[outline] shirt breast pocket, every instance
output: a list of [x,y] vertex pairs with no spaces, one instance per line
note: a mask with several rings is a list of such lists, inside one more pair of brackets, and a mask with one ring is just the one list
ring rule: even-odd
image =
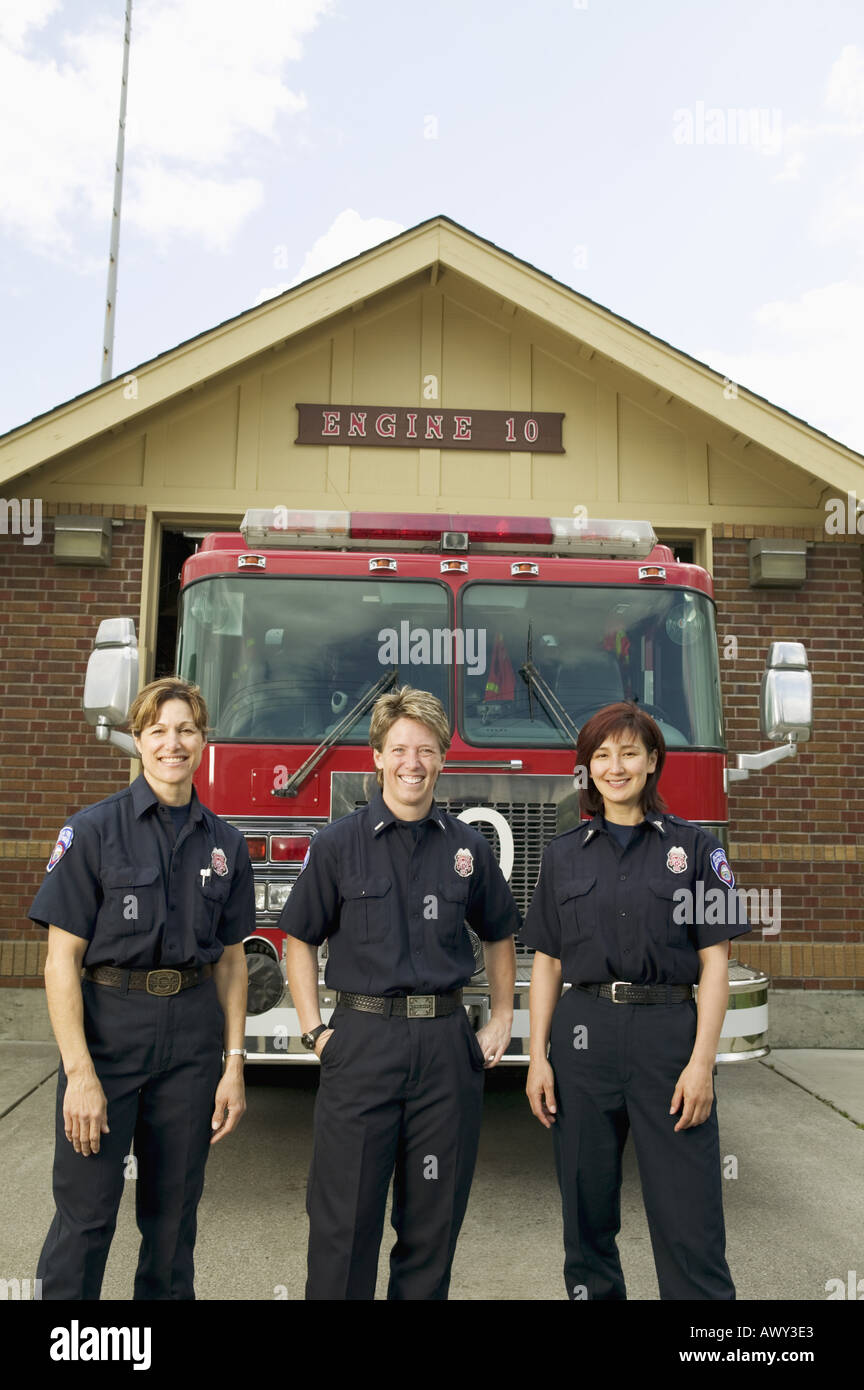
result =
[[469,897],[470,885],[466,880],[448,884],[441,886],[438,922],[439,937],[446,946],[457,946],[462,938]]
[[147,933],[158,925],[162,907],[161,874],[157,866],[122,866],[102,870],[104,897],[100,923],[113,935],[121,936],[130,933]]
[[589,937],[596,931],[599,925],[597,880],[595,876],[570,878],[557,889],[557,899],[562,935],[562,944]]
[[200,886],[200,898],[203,908],[206,936],[211,939],[219,925],[230,891],[230,880],[227,875],[221,876],[211,875],[210,879],[205,879]]
[[[683,885],[664,878],[655,878],[648,881],[647,910],[649,915],[648,928],[649,934],[664,944],[681,947],[688,943],[688,919],[693,916],[687,912],[687,898],[692,903],[692,891]],[[681,895],[676,901],[676,893]]]
[[345,928],[363,944],[376,944],[386,939],[392,924],[392,883],[389,877],[370,877],[362,879],[349,879],[344,882],[342,888],[343,899],[340,916],[340,928]]

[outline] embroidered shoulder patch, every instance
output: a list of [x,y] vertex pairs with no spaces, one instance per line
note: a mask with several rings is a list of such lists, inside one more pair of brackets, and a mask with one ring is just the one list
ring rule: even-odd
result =
[[72,827],[68,825],[62,828],[47,865],[47,872],[51,872],[59,861],[71,846],[74,836],[74,831]]
[[731,888],[734,887],[735,880],[724,851],[722,848],[717,848],[710,854],[710,861],[713,869],[718,878],[727,886]]

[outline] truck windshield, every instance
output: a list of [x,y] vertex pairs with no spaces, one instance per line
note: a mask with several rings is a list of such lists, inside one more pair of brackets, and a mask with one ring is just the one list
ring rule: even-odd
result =
[[[446,586],[433,582],[388,579],[382,582],[337,578],[217,577],[191,584],[182,597],[177,673],[200,686],[209,708],[212,736],[218,739],[314,743],[320,741],[388,668],[399,667],[400,681],[433,692],[450,709],[448,663],[440,660],[445,647],[450,651],[450,595]],[[368,743],[369,713],[351,729],[345,742]]]
[[516,586],[478,583],[467,585],[462,594],[462,621],[466,630],[485,630],[487,654],[485,679],[476,679],[464,667],[459,676],[463,735],[467,743],[485,746],[571,746],[568,738],[518,672],[528,653],[529,633],[533,664],[578,727],[605,704],[633,698],[657,720],[669,748],[720,748],[724,745],[713,603],[705,595],[678,588],[537,584]]

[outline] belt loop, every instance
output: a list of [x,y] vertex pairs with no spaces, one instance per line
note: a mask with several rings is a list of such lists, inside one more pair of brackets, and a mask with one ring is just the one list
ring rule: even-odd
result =
[[121,992],[124,996],[128,996],[131,976],[131,969],[121,968],[124,978],[123,984],[121,987]]
[[389,1019],[392,1015],[393,1003],[392,995],[384,998],[382,1016]]

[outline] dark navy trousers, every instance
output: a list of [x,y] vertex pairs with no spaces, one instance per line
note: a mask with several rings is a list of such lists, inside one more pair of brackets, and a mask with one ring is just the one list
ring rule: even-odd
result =
[[[125,1180],[134,1181],[137,1223],[142,1236],[133,1298],[143,1300],[194,1299],[194,1251],[197,1217],[208,1153],[215,1091],[221,1075],[224,1017],[212,977],[174,996],[158,997],[83,981],[85,1032],[94,1065],[107,1099],[108,1134],[101,1135],[99,1154],[78,1155],[64,1132],[63,1105],[67,1080],[61,1063],[58,1081],[53,1186],[56,1212],[41,1253],[36,1275],[42,1280],[42,1299],[98,1300]],[[134,1143],[134,1163],[128,1159]]]
[[619,1230],[622,1152],[629,1130],[633,1135],[661,1300],[733,1300],[736,1295],[726,1260],[716,1099],[704,1124],[674,1133],[682,1111],[668,1114],[676,1082],[691,1055],[696,1029],[696,1007],[692,1000],[670,1005],[617,1004],[573,988],[564,993],[553,1016],[549,1059],[555,1074],[558,1117],[552,1129],[563,1212],[566,1286],[569,1299],[623,1300],[627,1296],[615,1238]]
[[389,1182],[395,1180],[391,1221],[397,1238],[390,1254],[389,1300],[446,1300],[456,1244],[467,1205],[477,1153],[483,1100],[483,1056],[463,1007],[448,1017],[408,1020],[337,1008],[331,1021],[335,1031],[323,1049],[314,1124],[314,1148],[307,1189],[309,1224],[307,1300],[373,1300]]

